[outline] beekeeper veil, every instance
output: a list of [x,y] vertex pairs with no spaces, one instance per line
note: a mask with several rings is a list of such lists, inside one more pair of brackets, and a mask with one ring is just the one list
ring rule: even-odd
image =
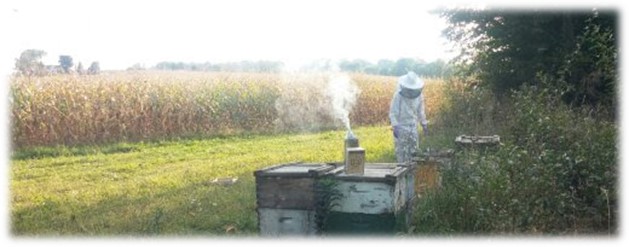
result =
[[416,98],[420,95],[424,85],[424,82],[418,77],[416,73],[409,71],[406,75],[402,76],[398,79],[398,90],[403,97],[408,98]]

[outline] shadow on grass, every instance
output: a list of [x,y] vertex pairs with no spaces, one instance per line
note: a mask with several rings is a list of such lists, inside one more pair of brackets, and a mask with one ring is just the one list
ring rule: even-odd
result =
[[125,143],[119,143],[105,146],[86,146],[68,147],[64,146],[48,147],[41,147],[31,148],[14,151],[11,157],[12,160],[23,160],[32,159],[51,158],[63,156],[80,156],[91,155],[99,153],[107,154],[124,153],[141,150],[137,145]]

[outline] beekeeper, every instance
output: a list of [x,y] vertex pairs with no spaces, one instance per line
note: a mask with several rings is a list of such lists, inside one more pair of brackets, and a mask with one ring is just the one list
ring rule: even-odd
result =
[[392,127],[394,137],[395,153],[398,163],[402,163],[410,161],[413,156],[417,154],[419,141],[418,128],[418,123],[420,123],[424,132],[424,136],[428,135],[427,120],[425,115],[424,100],[422,90],[425,83],[413,72],[410,72],[398,78],[398,85],[391,102],[390,111],[390,120]]

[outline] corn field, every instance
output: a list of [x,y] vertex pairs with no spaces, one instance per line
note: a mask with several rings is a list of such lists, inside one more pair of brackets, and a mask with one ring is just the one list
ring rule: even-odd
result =
[[[42,77],[15,77],[11,79],[10,98],[12,143],[14,148],[41,146],[95,144],[111,142],[226,135],[242,133],[278,133],[290,131],[318,130],[342,127],[334,118],[325,92],[329,78],[328,74],[287,74],[158,72],[145,72],[124,72],[96,75],[57,75]],[[390,77],[355,74],[350,77],[360,91],[360,95],[350,114],[352,126],[388,124],[388,113],[391,96],[395,87],[396,77]],[[425,89],[426,109],[429,120],[440,103],[443,81],[427,79]]]

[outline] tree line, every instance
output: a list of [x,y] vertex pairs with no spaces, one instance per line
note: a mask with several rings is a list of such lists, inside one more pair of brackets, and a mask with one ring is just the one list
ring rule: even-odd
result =
[[20,54],[20,57],[15,59],[15,70],[18,75],[33,76],[64,73],[66,74],[70,73],[87,74],[96,74],[100,73],[100,66],[98,61],[92,62],[86,71],[80,61],[75,68],[74,63],[72,56],[67,55],[59,55],[58,65],[46,65],[41,61],[43,57],[47,55],[46,51],[35,49],[27,49]]
[[215,63],[208,62],[200,63],[188,62],[190,63],[165,61],[157,63],[152,69],[161,70],[175,70],[198,71],[211,71],[216,72],[220,71],[233,72],[249,72],[272,73],[277,73],[282,71],[284,67],[284,63],[277,61],[270,61],[263,60],[259,61],[243,61],[237,62]]
[[[336,68],[340,71],[378,75],[397,76],[402,75],[410,71],[415,71],[418,75],[428,77],[447,77],[453,74],[453,70],[449,64],[442,60],[438,60],[433,62],[428,63],[420,59],[406,58],[402,58],[394,60],[381,59],[375,64],[363,59],[356,59],[352,60],[344,59],[339,61],[335,61],[328,59],[315,60],[297,69],[299,71],[320,71],[331,70]],[[285,63],[278,61],[247,61],[220,63],[213,63],[209,62],[201,63],[192,63],[164,61],[155,65],[152,69],[163,70],[213,71],[240,72],[245,72],[278,73],[283,71],[285,67]],[[138,64],[129,68],[129,70],[139,70],[144,68]]]
[[[333,61],[329,59],[316,60],[300,67],[298,71],[321,71],[337,69],[343,72],[362,73],[375,75],[400,76],[411,70],[424,77],[436,77],[445,78],[451,76],[454,71],[450,65],[441,59],[428,63],[420,59],[404,58],[394,60],[381,59],[375,64],[363,59]],[[66,55],[59,56],[58,65],[44,65],[41,60],[46,54],[44,50],[29,49],[22,52],[20,57],[16,59],[15,69],[18,74],[29,76],[40,75],[66,73],[89,74],[100,74],[100,67],[99,62],[95,61],[86,70],[80,62],[75,66],[72,56]],[[285,67],[284,62],[263,60],[257,61],[246,61],[217,63],[206,62],[202,63],[162,61],[149,69],[156,70],[174,71],[178,70],[189,71],[234,72],[277,73],[284,71]],[[136,63],[126,70],[147,70],[143,65]]]
[[441,15],[447,19],[449,26],[443,33],[451,40],[459,44],[461,52],[455,62],[462,70],[462,75],[477,77],[479,84],[489,87],[499,96],[507,95],[511,90],[516,90],[523,85],[562,87],[567,91],[563,96],[564,101],[573,105],[587,105],[598,106],[613,113],[617,109],[616,89],[618,81],[617,71],[618,57],[617,41],[618,37],[617,24],[618,16],[615,11],[593,9],[587,10],[540,10],[518,11],[496,8],[487,10],[463,9],[442,10]]

